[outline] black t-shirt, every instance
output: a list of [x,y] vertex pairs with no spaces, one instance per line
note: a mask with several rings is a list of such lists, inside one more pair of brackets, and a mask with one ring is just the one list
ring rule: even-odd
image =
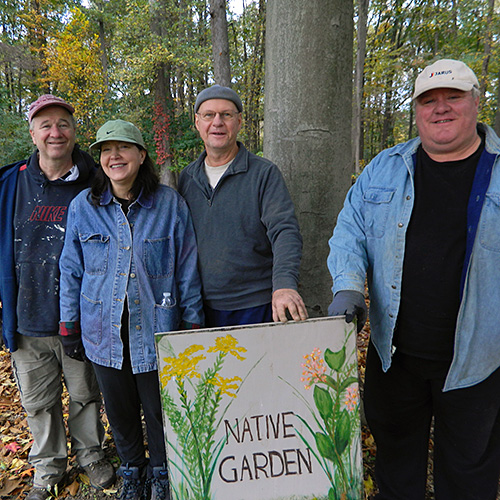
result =
[[422,147],[418,148],[414,179],[415,185],[415,203],[406,235],[406,243],[403,270],[401,299],[394,341],[394,345],[404,353],[428,359],[447,360],[452,359],[456,321],[460,304],[460,284],[466,249],[467,229],[467,207],[477,165],[484,147],[484,136],[476,153],[463,160],[448,162],[436,162],[429,157]]

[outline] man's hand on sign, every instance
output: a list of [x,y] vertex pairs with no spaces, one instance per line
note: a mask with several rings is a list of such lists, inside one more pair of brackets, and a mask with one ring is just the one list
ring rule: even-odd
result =
[[299,293],[293,289],[279,289],[274,291],[272,297],[272,302],[273,320],[276,322],[284,322],[288,321],[287,313],[287,309],[292,319],[296,321],[302,320],[306,320],[308,316],[305,305]]

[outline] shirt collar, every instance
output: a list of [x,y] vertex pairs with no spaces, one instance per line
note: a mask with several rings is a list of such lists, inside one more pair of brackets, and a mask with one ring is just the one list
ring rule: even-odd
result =
[[[137,203],[144,208],[149,209],[153,206],[154,195],[148,196],[143,194],[142,188],[138,197],[133,203]],[[111,203],[114,198],[109,185],[102,194],[100,201],[100,205],[107,205]]]

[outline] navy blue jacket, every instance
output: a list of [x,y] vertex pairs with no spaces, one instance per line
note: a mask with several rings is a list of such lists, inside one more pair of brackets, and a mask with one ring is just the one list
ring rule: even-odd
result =
[[[19,173],[28,169],[38,169],[38,154],[36,150],[28,160],[20,161],[0,168],[0,297],[2,303],[3,329],[3,339],[8,349],[12,352],[17,351],[16,334],[18,330],[17,308],[18,294],[18,287],[15,262],[14,222],[17,190]],[[76,146],[73,153],[73,162],[79,166],[80,178],[78,182],[82,182],[82,189],[87,187],[95,171],[95,164],[91,157],[82,151]],[[50,182],[61,182],[59,181],[46,181]]]

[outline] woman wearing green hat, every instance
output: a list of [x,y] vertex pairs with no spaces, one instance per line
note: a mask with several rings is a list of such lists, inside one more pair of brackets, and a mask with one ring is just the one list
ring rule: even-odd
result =
[[[141,133],[133,124],[122,120],[112,120],[100,127],[91,149],[100,151],[100,165],[93,186],[76,197],[70,205],[64,248],[60,259],[61,281],[61,333],[66,354],[77,359],[89,359],[93,364],[103,397],[121,464],[117,474],[124,478],[120,499],[170,499],[154,339],[154,333],[197,327],[203,323],[201,286],[197,268],[197,250],[193,227],[186,203],[173,189],[159,184],[157,173],[145,147]],[[140,414],[141,406],[144,413],[148,436],[149,461],[146,457]]]

